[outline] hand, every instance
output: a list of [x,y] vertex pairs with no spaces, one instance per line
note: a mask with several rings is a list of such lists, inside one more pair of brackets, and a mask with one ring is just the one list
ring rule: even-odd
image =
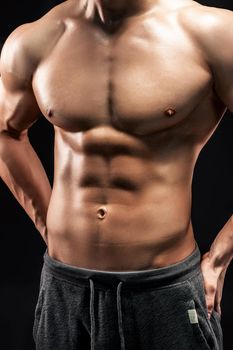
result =
[[218,266],[217,268],[214,264],[214,261],[210,260],[209,251],[202,256],[201,267],[202,272],[204,280],[204,285],[206,301],[208,315],[209,319],[212,313],[213,309],[221,315],[221,305],[222,293],[224,282],[226,271],[228,269]]

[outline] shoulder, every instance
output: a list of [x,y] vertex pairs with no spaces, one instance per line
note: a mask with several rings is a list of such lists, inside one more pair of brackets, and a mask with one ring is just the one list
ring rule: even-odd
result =
[[224,19],[228,17],[228,18],[232,17],[233,12],[230,10],[223,8],[218,8],[216,7],[203,5],[195,1],[189,0],[191,1],[187,1],[187,4],[180,7],[180,13],[181,17],[185,20],[191,21],[195,23],[211,25],[215,24],[216,25],[220,24]]
[[226,9],[207,6],[202,5],[194,1],[191,1],[189,6],[184,7],[179,14],[179,19],[181,24],[184,28],[200,46],[205,52],[207,56],[217,54],[217,51],[223,50],[225,51],[230,49],[229,44],[232,48],[233,53],[233,11],[228,10]]
[[210,68],[213,76],[214,88],[216,93],[227,107],[233,112],[233,12],[229,10],[203,6],[201,5],[195,5],[185,9],[181,16],[180,16],[182,24],[187,32],[189,32],[191,37],[195,42],[196,47],[200,50],[201,54]]
[[24,77],[27,81],[36,68],[40,61],[48,55],[65,32],[67,19],[69,19],[73,13],[75,16],[74,7],[74,0],[69,0],[53,8],[42,17],[34,22],[24,24],[15,29],[8,37],[3,46],[1,54],[1,74],[4,72],[13,72],[15,75]]

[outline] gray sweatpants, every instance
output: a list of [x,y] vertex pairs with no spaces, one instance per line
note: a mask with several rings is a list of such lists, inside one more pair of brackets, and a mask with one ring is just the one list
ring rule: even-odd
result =
[[180,262],[167,267],[147,270],[120,272],[88,269],[71,266],[60,262],[52,258],[45,251],[38,301],[36,307],[33,334],[37,350],[197,350],[222,350],[222,332],[219,314],[214,310],[209,321],[208,319],[203,284],[203,278],[200,268],[200,252],[197,245],[195,251],[189,256]]

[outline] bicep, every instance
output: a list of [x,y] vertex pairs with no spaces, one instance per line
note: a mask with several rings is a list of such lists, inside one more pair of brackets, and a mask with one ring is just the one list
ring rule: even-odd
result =
[[[209,32],[205,32],[204,39],[204,46],[207,53],[209,62],[213,73],[214,83],[214,87],[217,94],[225,105],[227,107],[233,112],[233,32],[232,28],[233,18],[233,12],[228,10],[217,9],[219,10],[213,10],[213,15],[209,19],[210,24],[211,28],[210,28]],[[207,20],[207,22],[207,28],[209,25]]]
[[[216,92],[225,105],[227,106],[232,113],[233,111],[233,35],[230,48],[225,42],[226,46],[219,49],[219,54],[221,56],[213,65],[214,86]],[[224,46],[224,43],[220,44]],[[225,52],[227,48],[227,52]]]
[[[23,133],[38,119],[39,115],[39,108],[36,102],[32,89],[29,87],[17,87],[16,83],[16,89],[7,87],[1,76],[0,81],[0,132],[5,132],[12,133],[12,135],[19,136]],[[14,85],[12,81],[11,84]]]
[[6,41],[1,52],[1,65],[0,88],[0,133],[4,132],[13,133],[17,135],[23,134],[38,118],[39,114],[39,109],[32,88],[32,78],[35,67],[33,57],[30,53],[30,44],[26,36],[25,38],[27,26],[24,25],[15,30]]

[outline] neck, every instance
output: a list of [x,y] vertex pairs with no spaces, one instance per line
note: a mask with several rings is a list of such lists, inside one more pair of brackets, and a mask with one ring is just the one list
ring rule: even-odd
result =
[[103,22],[107,22],[109,19],[120,18],[145,11],[150,9],[158,0],[89,0],[89,2],[94,2],[101,18]]

